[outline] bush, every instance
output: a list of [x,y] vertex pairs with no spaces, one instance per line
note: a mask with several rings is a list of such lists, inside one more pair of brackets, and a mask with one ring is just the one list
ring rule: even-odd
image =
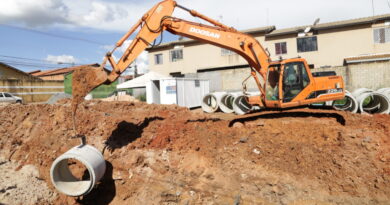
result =
[[139,96],[138,95],[137,99],[143,102],[146,102],[146,94],[143,94]]

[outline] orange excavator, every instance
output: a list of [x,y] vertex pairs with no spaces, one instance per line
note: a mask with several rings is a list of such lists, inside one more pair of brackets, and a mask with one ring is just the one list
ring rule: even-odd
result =
[[[272,61],[267,52],[255,38],[251,36],[238,31],[219,22],[203,15],[194,10],[188,9],[178,4],[173,0],[164,0],[153,7],[117,42],[115,48],[107,54],[100,68],[96,70],[91,70],[74,74],[74,79],[84,79],[84,81],[78,81],[79,87],[78,95],[82,96],[101,84],[108,84],[114,82],[128,67],[136,58],[139,54],[152,44],[164,31],[179,35],[204,42],[233,51],[243,57],[249,63],[251,75],[254,79],[260,92],[260,95],[247,97],[247,101],[252,105],[258,106],[264,108],[285,108],[294,107],[316,103],[341,99],[345,96],[344,84],[341,76],[332,75],[318,76],[313,76],[305,59],[297,58]],[[175,8],[179,8],[188,12],[193,16],[208,22],[213,25],[206,25],[192,22],[171,16]],[[119,47],[136,31],[138,32],[134,39],[118,62],[113,59],[112,54]],[[102,68],[108,60],[113,69],[111,73],[107,74]]]

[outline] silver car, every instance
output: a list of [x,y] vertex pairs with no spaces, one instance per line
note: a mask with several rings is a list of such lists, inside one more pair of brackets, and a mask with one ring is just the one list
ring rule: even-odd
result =
[[1,92],[0,93],[0,103],[23,103],[23,102],[22,98],[15,96],[9,93]]

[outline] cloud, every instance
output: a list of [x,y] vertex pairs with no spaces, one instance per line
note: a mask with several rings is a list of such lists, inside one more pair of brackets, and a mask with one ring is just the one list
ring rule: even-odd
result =
[[[199,0],[195,1],[191,0],[177,0],[178,3],[191,9],[194,9],[207,16],[220,21],[225,24],[240,29],[246,29],[270,25],[275,25],[279,28],[291,27],[301,25],[312,24],[316,18],[321,18],[321,22],[327,22],[369,16],[373,15],[371,1],[363,0],[330,0],[326,1],[320,0],[276,0],[272,1],[266,0],[243,0],[239,2],[232,0]],[[100,30],[104,30],[125,32],[146,12],[155,4],[161,0],[146,1],[138,0],[119,1],[99,0],[84,0],[80,1],[70,0],[2,0],[0,14],[0,22],[7,23],[20,23],[30,26],[61,26],[65,28],[72,28],[76,29],[85,28],[90,28]],[[390,12],[390,7],[387,0],[374,0],[374,10],[376,15],[382,14]],[[196,19],[180,9],[176,9],[173,16],[175,16],[197,22],[201,22],[203,20]]]
[[76,63],[76,60],[74,56],[68,55],[62,55],[56,56],[52,55],[48,55],[45,60],[48,61],[58,64],[65,63],[73,64]]
[[2,4],[0,11],[0,22],[7,23],[11,22],[14,23],[23,23],[29,26],[33,27],[38,26],[51,25],[54,23],[68,23],[66,16],[69,8],[65,6],[62,0],[14,0],[2,0],[1,4]]

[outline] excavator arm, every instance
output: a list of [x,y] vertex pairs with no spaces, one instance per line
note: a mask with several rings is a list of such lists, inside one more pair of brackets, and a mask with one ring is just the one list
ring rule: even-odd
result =
[[[164,31],[194,39],[227,49],[234,51],[248,61],[251,69],[251,74],[254,79],[261,94],[262,98],[256,98],[260,102],[264,98],[265,94],[264,85],[260,81],[258,75],[259,73],[264,82],[266,82],[266,71],[270,63],[270,58],[257,40],[252,37],[205,16],[193,10],[191,10],[179,5],[173,0],[164,0],[153,7],[118,41],[112,51],[107,53],[99,69],[81,69],[77,70],[73,73],[72,88],[73,99],[72,104],[73,113],[75,113],[79,104],[90,91],[102,84],[109,84],[115,81],[143,51],[153,43]],[[175,8],[179,8],[189,12],[192,16],[203,19],[212,25],[207,25],[196,23],[173,17],[172,14]],[[134,33],[137,33],[124,53],[118,62],[114,61],[113,54],[117,48],[122,46],[127,39]],[[107,74],[104,67],[108,60],[112,67],[111,73]]]
[[[103,66],[108,59],[113,69],[111,73],[108,75],[106,83],[114,82],[142,52],[156,40],[164,31],[168,31],[174,34],[183,36],[208,43],[217,46],[234,51],[248,61],[249,64],[252,69],[251,73],[255,80],[260,91],[264,94],[264,89],[257,76],[257,72],[264,80],[266,76],[266,69],[269,65],[270,59],[266,52],[257,40],[250,36],[240,32],[230,27],[224,25],[197,12],[178,5],[174,0],[166,0],[161,2],[148,11],[117,43],[112,52],[107,53]],[[212,24],[212,26],[192,22],[177,18],[171,16],[176,7],[183,9],[188,12],[193,16],[200,18]],[[137,34],[118,62],[113,59],[112,53],[126,41],[126,40],[139,29]]]

